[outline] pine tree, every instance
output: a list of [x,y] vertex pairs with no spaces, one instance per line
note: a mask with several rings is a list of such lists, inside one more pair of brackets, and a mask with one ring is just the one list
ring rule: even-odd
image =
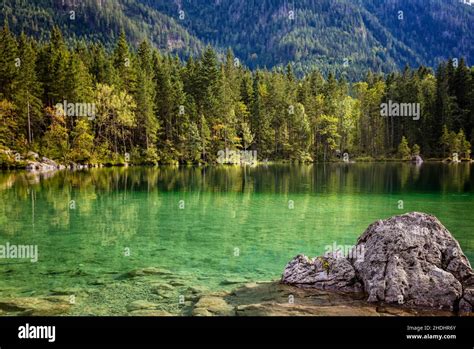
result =
[[410,157],[411,151],[409,147],[408,142],[405,136],[403,136],[400,143],[398,147],[398,155],[400,159],[404,160],[408,160]]
[[77,53],[74,52],[70,54],[67,69],[67,74],[65,83],[66,91],[66,101],[74,103],[87,103],[92,101],[93,97],[93,91],[92,78],[85,64]]
[[113,65],[115,69],[116,76],[115,77],[115,85],[121,90],[123,90],[132,95],[135,91],[136,85],[136,74],[137,64],[131,55],[130,51],[124,30],[122,29],[117,43],[113,55]]
[[154,112],[154,103],[156,96],[156,86],[154,83],[154,76],[151,46],[145,41],[140,44],[138,51],[138,63],[139,61],[137,80],[137,87],[135,95],[135,100],[137,104],[136,116],[137,120],[137,127],[134,132],[135,134],[135,144],[145,150],[147,155],[146,160],[148,162],[156,163],[158,159],[156,147],[157,135],[159,124]]
[[4,98],[10,100],[12,99],[13,92],[15,88],[15,80],[20,69],[21,65],[21,61],[18,55],[18,51],[17,42],[14,36],[10,31],[8,21],[5,19],[4,25],[0,33],[0,98]]
[[58,27],[54,27],[51,33],[51,41],[43,54],[45,58],[40,58],[40,62],[39,66],[43,68],[40,81],[42,82],[45,90],[47,103],[49,105],[54,105],[62,102],[67,99],[68,90],[67,83],[69,55],[62,33]]
[[17,108],[18,118],[18,124],[20,131],[26,138],[29,144],[33,142],[35,134],[40,134],[44,126],[44,122],[42,112],[42,103],[41,98],[42,90],[37,78],[36,69],[36,53],[26,35],[22,33],[19,40],[19,48],[18,50],[20,62],[19,70],[15,80],[13,95],[13,100]]
[[200,127],[201,155],[201,159],[205,164],[208,160],[208,155],[207,151],[210,140],[211,134],[209,129],[208,124],[204,115],[201,115],[200,123]]
[[26,140],[19,131],[19,128],[17,122],[17,117],[15,111],[15,107],[13,103],[6,100],[0,100],[0,148],[7,148],[12,149],[17,151],[21,151],[25,150]]
[[462,129],[458,131],[456,144],[458,144],[459,150],[459,154],[465,159],[470,159],[471,147],[471,146],[470,142],[466,140],[465,134],[463,130]]
[[469,114],[470,110],[469,110],[471,101],[469,100],[471,92],[470,88],[471,84],[471,75],[469,70],[466,66],[463,58],[461,58],[458,66],[454,73],[452,90],[453,89],[457,107],[453,116],[454,125],[453,126],[455,129],[462,128],[466,131],[466,135],[470,140],[472,128],[474,127],[474,121],[470,119]]
[[439,143],[440,143],[443,148],[443,156],[446,156],[446,153],[450,146],[450,135],[447,127],[445,123],[442,128],[442,132]]
[[338,119],[334,116],[324,114],[320,116],[319,121],[316,132],[317,132],[317,140],[322,146],[322,157],[323,161],[328,161],[331,157],[331,153],[338,148],[337,146],[340,135],[337,132]]
[[219,74],[216,52],[208,45],[201,59],[198,76],[199,76],[198,80],[196,81],[199,91],[196,101],[201,108],[197,110],[204,112],[203,113],[207,116],[208,122],[213,123],[213,118],[218,116],[216,96],[218,91]]
[[420,155],[420,146],[418,144],[414,144],[412,148],[412,154],[416,156],[419,155]]
[[113,62],[109,58],[107,54],[103,45],[99,43],[95,44],[92,44],[90,49],[92,57],[91,62],[91,66],[90,70],[93,76],[95,84],[99,83],[111,85],[114,81],[114,73]]

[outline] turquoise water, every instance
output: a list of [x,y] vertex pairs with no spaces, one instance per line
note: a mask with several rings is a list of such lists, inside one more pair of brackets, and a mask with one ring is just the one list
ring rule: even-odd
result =
[[[54,289],[82,288],[87,289],[105,287],[131,270],[152,266],[166,269],[182,277],[186,286],[202,286],[212,290],[225,288],[224,282],[268,280],[279,278],[286,263],[299,252],[312,256],[324,253],[326,245],[352,245],[369,224],[376,220],[410,211],[421,211],[436,215],[458,240],[470,261],[474,262],[474,186],[472,164],[447,165],[439,163],[425,163],[420,167],[400,163],[374,164],[325,164],[310,166],[271,165],[248,168],[232,167],[199,168],[191,167],[127,168],[95,169],[72,172],[65,171],[43,178],[23,172],[0,172],[0,243],[37,245],[39,255],[36,263],[20,259],[0,259],[0,296],[48,295]],[[87,304],[88,313],[94,313],[94,304]]]

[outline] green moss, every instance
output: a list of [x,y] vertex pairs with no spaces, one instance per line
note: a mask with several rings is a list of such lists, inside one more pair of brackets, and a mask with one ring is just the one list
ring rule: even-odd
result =
[[318,256],[317,258],[321,261],[323,269],[327,272],[328,275],[329,273],[330,265],[329,263],[324,257]]

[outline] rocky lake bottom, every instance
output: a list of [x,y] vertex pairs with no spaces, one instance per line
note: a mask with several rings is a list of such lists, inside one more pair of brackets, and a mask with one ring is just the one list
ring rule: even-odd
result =
[[189,286],[189,276],[174,275],[168,271],[152,267],[133,271],[113,281],[98,280],[97,284],[85,289],[74,288],[53,290],[48,295],[34,296],[9,297],[5,292],[0,302],[0,314],[4,316],[24,315],[29,316],[59,315],[80,316],[86,315],[97,316],[418,316],[452,316],[452,312],[420,308],[410,309],[392,305],[367,303],[365,294],[353,294],[312,289],[305,289],[282,284],[278,281],[243,282],[235,280],[227,280],[219,292],[207,289],[204,282],[199,286]]

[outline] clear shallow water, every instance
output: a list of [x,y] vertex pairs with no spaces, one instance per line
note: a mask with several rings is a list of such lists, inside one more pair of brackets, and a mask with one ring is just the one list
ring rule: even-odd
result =
[[[38,263],[16,259],[0,259],[0,296],[25,295],[45,295],[56,289],[95,287],[99,279],[106,283],[131,270],[150,266],[164,268],[184,277],[186,285],[201,285],[214,290],[221,289],[223,280],[234,279],[253,281],[279,278],[286,263],[299,252],[312,256],[324,253],[326,245],[352,245],[369,224],[376,220],[411,211],[422,211],[436,215],[458,240],[470,261],[474,262],[474,167],[468,164],[448,165],[437,163],[425,163],[420,168],[410,164],[392,163],[378,164],[331,164],[307,166],[274,165],[251,168],[231,167],[205,168],[184,167],[178,168],[118,168],[56,173],[52,177],[42,179],[24,172],[0,172],[0,243],[38,245]],[[403,209],[399,209],[399,200],[403,200]]]

